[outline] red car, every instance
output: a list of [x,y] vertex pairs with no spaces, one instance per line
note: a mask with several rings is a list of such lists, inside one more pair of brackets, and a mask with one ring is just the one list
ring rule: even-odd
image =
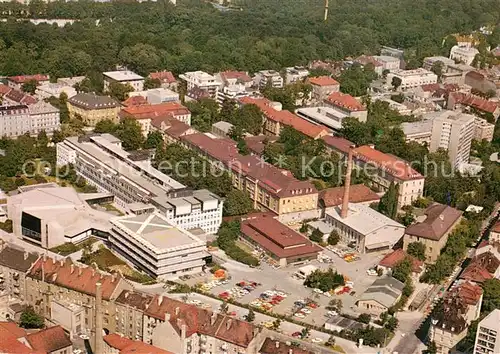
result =
[[318,308],[318,305],[314,303],[309,303],[307,306],[311,308],[315,308],[314,309]]
[[299,331],[295,332],[292,334],[292,337],[297,337],[301,336],[301,332],[297,332]]

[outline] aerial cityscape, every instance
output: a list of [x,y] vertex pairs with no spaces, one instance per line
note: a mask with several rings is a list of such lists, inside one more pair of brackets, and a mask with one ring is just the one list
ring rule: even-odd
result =
[[241,0],[73,1],[19,0],[0,3],[0,354],[449,354],[500,354],[500,0],[350,0]]

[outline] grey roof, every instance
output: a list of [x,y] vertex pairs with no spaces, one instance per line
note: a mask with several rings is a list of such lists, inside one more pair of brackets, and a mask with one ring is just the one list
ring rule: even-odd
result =
[[359,301],[367,301],[372,300],[377,302],[388,308],[394,305],[398,299],[401,295],[405,284],[392,277],[388,276],[387,277],[379,278],[372,283],[368,288],[362,295]]
[[8,268],[16,270],[23,273],[27,272],[33,263],[38,259],[39,255],[35,253],[28,253],[21,249],[8,246],[0,250],[0,265],[4,266]]
[[482,327],[486,327],[492,329],[498,330],[500,321],[500,309],[495,309],[486,316],[479,324]]
[[354,320],[349,319],[339,315],[335,315],[337,316],[330,316],[326,322],[332,325],[340,327],[346,329],[359,329],[365,327],[365,325],[361,323]]
[[121,106],[119,102],[112,98],[107,96],[99,96],[94,94],[88,93],[80,93],[68,99],[68,102],[83,109],[106,109],[119,107]]

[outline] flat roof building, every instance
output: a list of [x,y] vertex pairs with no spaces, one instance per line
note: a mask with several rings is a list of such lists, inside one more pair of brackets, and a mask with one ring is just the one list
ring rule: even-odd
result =
[[200,91],[207,95],[207,97],[214,99],[216,98],[219,88],[222,84],[216,77],[205,72],[201,71],[196,71],[192,72],[187,72],[178,76],[185,81],[187,85],[187,93],[189,97],[193,98],[197,98],[198,94],[195,91]]
[[430,71],[422,68],[410,70],[396,70],[391,72],[387,75],[386,80],[387,85],[391,86],[394,77],[400,79],[401,83],[398,89],[403,90],[403,91],[427,84],[432,84],[437,83],[438,80],[437,75]]
[[333,130],[337,131],[341,130],[343,121],[348,115],[342,112],[336,110],[330,107],[310,107],[298,108],[295,112],[298,116],[314,124],[321,125]]
[[144,77],[141,76],[129,70],[122,70],[118,71],[103,72],[104,80],[104,89],[105,91],[109,89],[110,84],[114,82],[119,83],[125,85],[130,85],[133,89],[133,91],[143,91]]
[[477,327],[476,339],[475,344],[474,350],[474,354],[494,354],[500,352],[500,309],[495,309],[487,315],[484,319],[480,321]]
[[156,210],[154,213],[115,218],[111,220],[112,226],[110,241],[114,249],[140,269],[155,277],[162,278],[185,274],[191,274],[200,272],[205,264],[205,258],[209,256],[206,250],[206,243],[187,231],[174,224]]
[[324,101],[325,105],[342,113],[349,117],[355,118],[362,122],[366,122],[367,118],[367,110],[365,106],[355,98],[350,95],[339,92],[333,92]]

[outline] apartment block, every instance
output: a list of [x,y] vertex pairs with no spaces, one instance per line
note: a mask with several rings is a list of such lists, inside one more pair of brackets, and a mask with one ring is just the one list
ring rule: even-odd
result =
[[424,58],[422,67],[427,70],[431,70],[434,64],[440,62],[442,65],[442,72],[446,72],[449,65],[454,65],[455,61],[452,59],[442,56],[431,56],[433,57],[428,57]]
[[312,87],[312,98],[320,102],[326,99],[330,94],[335,92],[339,92],[340,88],[340,84],[334,79],[328,76],[321,76],[319,77],[313,77],[308,79],[308,81]]
[[464,164],[469,162],[471,143],[475,133],[475,117],[471,115],[452,111],[445,111],[437,117],[433,119],[432,126],[432,131],[430,147],[431,152],[437,151],[440,148],[447,149],[451,165],[456,169],[460,164]]
[[110,120],[114,122],[118,122],[118,116],[121,106],[119,102],[107,96],[100,96],[89,93],[80,93],[68,99],[67,104],[69,114],[72,119],[80,118],[86,125],[95,126],[99,121],[106,120]]
[[14,298],[18,298],[24,302],[26,293],[25,284],[25,277],[27,272],[39,257],[38,254],[33,253],[29,253],[23,249],[12,246],[8,246],[3,243],[0,247],[0,289],[8,294],[9,297]]
[[28,133],[32,135],[35,135],[44,130],[48,134],[50,134],[55,130],[59,129],[60,125],[59,110],[51,105],[42,101],[31,105],[0,106],[0,133],[2,136],[15,137]]
[[68,98],[75,96],[78,93],[74,87],[58,83],[46,83],[41,85],[37,86],[35,94],[40,99],[45,99],[49,98],[53,96],[54,97],[59,98],[62,93],[66,94]]
[[485,140],[489,142],[493,141],[493,137],[495,126],[495,125],[488,122],[484,119],[477,117],[475,119],[474,139],[480,141]]
[[254,77],[254,84],[260,88],[264,88],[268,85],[275,88],[281,88],[284,86],[284,82],[283,78],[280,73],[274,70],[263,70],[256,73]]
[[475,345],[474,350],[474,354],[494,354],[500,352],[500,309],[495,309],[482,320],[478,323]]
[[387,70],[392,71],[397,70],[400,68],[401,62],[400,58],[386,55],[381,55],[377,56],[372,57],[378,62],[382,64],[382,69],[383,71]]
[[144,77],[141,76],[131,71],[127,70],[120,71],[112,71],[103,73],[104,81],[104,89],[105,91],[109,90],[110,83],[119,83],[123,85],[128,85],[132,87],[134,91],[143,91],[144,81]]
[[366,122],[367,118],[367,109],[360,102],[350,95],[339,92],[335,92],[330,94],[324,102],[326,106],[336,110],[344,114],[348,117],[356,118],[361,122]]
[[193,98],[197,98],[199,95],[198,91],[210,98],[215,99],[219,88],[221,84],[216,77],[205,72],[201,71],[197,71],[193,72],[187,72],[178,76],[185,81],[187,85],[187,95]]
[[459,62],[467,65],[471,65],[475,57],[479,52],[476,48],[469,46],[462,46],[456,45],[451,48],[450,53],[450,59],[452,59],[457,62]]
[[401,85],[397,88],[403,91],[417,87],[422,85],[431,84],[437,83],[438,80],[437,75],[430,71],[422,68],[411,70],[396,70],[389,73],[386,78],[386,84],[390,86],[392,85],[392,81],[394,77],[401,79]]
[[159,80],[161,84],[161,87],[171,89],[175,91],[177,91],[178,82],[172,72],[168,71],[161,71],[159,72],[153,72],[149,74],[149,78],[150,78],[154,80]]
[[365,169],[372,185],[382,191],[386,191],[389,187],[390,183],[393,182],[399,186],[398,193],[398,207],[409,205],[415,200],[423,196],[425,177],[416,171],[405,161],[394,156],[383,153],[373,148],[372,146],[365,145],[354,149],[353,153],[354,161],[358,168]]
[[296,67],[289,67],[285,68],[285,72],[286,84],[290,84],[301,81],[305,80],[309,74],[309,70],[307,68],[299,66],[294,66]]

